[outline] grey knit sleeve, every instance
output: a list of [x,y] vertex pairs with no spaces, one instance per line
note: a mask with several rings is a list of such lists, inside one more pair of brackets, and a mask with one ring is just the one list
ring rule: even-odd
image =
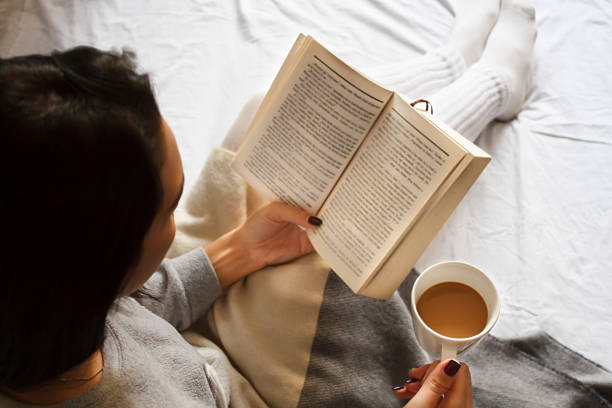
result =
[[156,271],[143,286],[142,290],[133,296],[138,302],[151,311],[166,320],[179,330],[185,329],[205,314],[215,300],[222,292],[217,276],[213,267],[203,248],[197,248],[181,256],[173,259],[165,259]]

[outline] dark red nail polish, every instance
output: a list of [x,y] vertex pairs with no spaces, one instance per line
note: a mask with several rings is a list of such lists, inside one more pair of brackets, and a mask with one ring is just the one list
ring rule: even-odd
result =
[[449,376],[452,377],[457,373],[461,366],[461,364],[454,360],[450,360],[446,365],[444,368],[444,372]]
[[322,225],[322,221],[320,218],[313,216],[309,216],[308,221],[308,223],[315,226],[319,226]]
[[405,381],[406,384],[410,384],[420,381],[420,380],[415,378],[411,378]]
[[398,391],[403,389],[405,387],[403,386],[395,386],[397,387],[393,387],[393,391]]

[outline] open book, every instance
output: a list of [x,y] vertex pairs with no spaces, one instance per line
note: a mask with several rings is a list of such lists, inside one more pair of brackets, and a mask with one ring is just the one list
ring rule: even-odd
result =
[[315,250],[354,292],[378,298],[389,298],[409,272],[459,202],[490,160],[489,155],[428,113],[414,108],[399,95],[363,75],[343,62],[309,36],[300,35],[291,50],[264,99],[233,162],[234,169],[257,191],[270,200],[278,200],[307,210],[323,220],[321,228],[307,231]]

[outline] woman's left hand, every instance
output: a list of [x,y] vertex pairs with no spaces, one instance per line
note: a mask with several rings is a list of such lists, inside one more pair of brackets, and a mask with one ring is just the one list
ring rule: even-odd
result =
[[301,209],[278,202],[272,202],[251,215],[241,227],[239,231],[240,238],[252,257],[259,269],[266,266],[287,262],[308,253],[312,252],[313,248],[305,231],[299,227],[312,229],[318,227],[308,222],[312,215]]
[[312,252],[313,248],[305,231],[297,226],[310,229],[318,227],[308,222],[312,215],[298,208],[278,202],[272,202],[252,214],[242,225],[226,234],[206,247],[205,249],[217,273],[221,286],[225,288],[247,275],[266,266],[287,262],[308,253]]

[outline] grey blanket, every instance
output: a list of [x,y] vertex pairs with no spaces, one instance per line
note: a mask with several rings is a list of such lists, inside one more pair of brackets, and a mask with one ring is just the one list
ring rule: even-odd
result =
[[[299,401],[299,407],[398,407],[404,405],[388,389],[390,384],[400,385],[406,380],[408,368],[422,365],[429,359],[420,348],[413,334],[409,309],[411,288],[417,274],[414,269],[396,294],[388,301],[356,296],[332,271],[327,281],[305,383]],[[471,367],[476,407],[589,407],[612,407],[612,373],[561,345],[549,336],[542,332],[511,340],[502,340],[490,335],[459,358]]]

